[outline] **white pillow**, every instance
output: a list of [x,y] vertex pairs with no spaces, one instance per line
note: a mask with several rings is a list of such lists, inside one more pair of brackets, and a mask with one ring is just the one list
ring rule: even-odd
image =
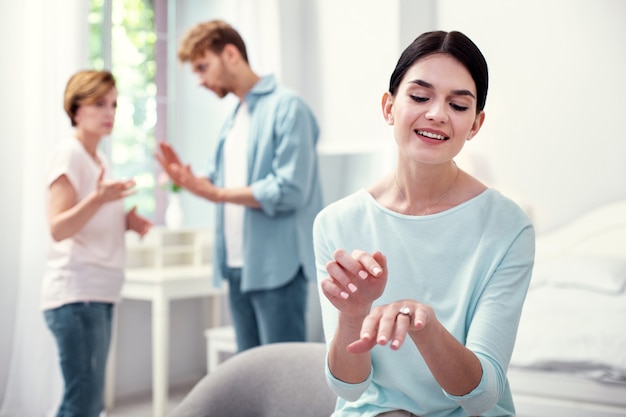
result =
[[612,294],[621,294],[626,286],[626,258],[606,256],[566,255],[555,258],[536,262],[533,273],[532,285],[548,285],[584,289]]

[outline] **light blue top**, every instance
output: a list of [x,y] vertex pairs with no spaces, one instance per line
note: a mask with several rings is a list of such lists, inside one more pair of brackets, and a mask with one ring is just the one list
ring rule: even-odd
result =
[[[246,208],[244,215],[242,291],[276,288],[283,285],[296,275],[298,268],[303,267],[306,277],[314,280],[315,270],[312,237],[312,227],[315,216],[323,206],[316,148],[319,130],[315,117],[304,101],[292,91],[278,84],[272,75],[261,79],[244,97],[250,111],[249,138],[247,150],[248,172],[248,182],[256,199],[261,203],[261,209]],[[227,264],[224,240],[223,205],[216,205],[216,232],[214,260],[216,285],[221,281]],[[213,168],[208,176],[216,186],[223,186],[224,142],[235,118],[238,105],[223,126],[218,143]]]
[[[376,346],[372,351],[372,370],[368,379],[361,384],[348,384],[334,378],[327,367],[326,372],[329,385],[339,398],[334,416],[368,417],[394,409],[403,409],[423,417],[515,416],[514,407],[506,374],[513,348],[522,307],[530,280],[534,259],[534,228],[525,213],[513,202],[494,190],[488,189],[476,197],[456,207],[440,213],[417,217],[400,214],[383,207],[364,189],[326,207],[318,216],[314,226],[314,236],[318,281],[327,278],[325,266],[336,249],[374,251],[379,250],[386,256],[389,270],[387,287],[375,305],[385,304],[402,299],[413,299],[431,306],[440,321],[459,341],[476,354],[482,365],[483,375],[479,384],[472,392],[460,397],[447,394],[436,382],[416,347],[409,338],[397,352],[386,346]],[[337,311],[322,294],[321,297],[324,332],[328,344],[334,335],[337,322]]]

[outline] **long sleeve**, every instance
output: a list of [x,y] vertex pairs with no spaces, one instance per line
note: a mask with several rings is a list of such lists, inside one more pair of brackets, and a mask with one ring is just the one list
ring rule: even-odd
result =
[[[471,200],[447,211],[428,216],[414,217],[395,213],[379,205],[364,189],[325,208],[317,217],[314,228],[314,240],[318,281],[326,278],[325,264],[330,260],[335,249],[342,248],[349,252],[357,248],[369,252],[380,251],[387,256],[389,275],[387,287],[375,304],[386,304],[400,299],[411,298],[431,306],[440,321],[453,336],[477,355],[483,367],[483,377],[478,387],[465,396],[457,397],[446,394],[434,379],[415,345],[408,341],[396,352],[383,345],[372,349],[372,374],[370,380],[353,386],[336,381],[328,371],[329,386],[341,397],[338,407],[347,415],[352,412],[367,416],[393,409],[406,409],[418,415],[452,416],[471,415],[514,415],[514,410],[506,375],[523,303],[530,279],[534,256],[534,230],[527,216],[512,202],[493,190],[488,190]],[[324,330],[328,344],[336,328],[337,312],[327,300],[321,299]]]

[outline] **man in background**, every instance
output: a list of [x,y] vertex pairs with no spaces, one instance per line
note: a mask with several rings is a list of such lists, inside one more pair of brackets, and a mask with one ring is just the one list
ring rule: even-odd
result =
[[323,204],[316,149],[319,131],[315,116],[300,96],[278,84],[273,75],[260,77],[250,68],[245,44],[238,32],[226,22],[214,20],[197,24],[188,31],[180,43],[178,56],[181,63],[189,63],[201,84],[221,98],[231,93],[238,97],[239,101],[231,116],[225,121],[219,137],[212,168],[208,176],[196,176],[188,165],[183,165],[173,148],[166,143],[159,143],[158,161],[174,182],[196,195],[216,204],[214,263],[216,281],[224,279],[229,283],[229,303],[239,351],[267,343],[306,340],[306,312],[308,281],[316,278],[312,240],[312,222]]

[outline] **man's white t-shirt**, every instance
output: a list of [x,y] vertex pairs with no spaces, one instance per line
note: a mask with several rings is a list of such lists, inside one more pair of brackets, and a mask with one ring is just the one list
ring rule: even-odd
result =
[[[235,117],[233,125],[224,143],[224,188],[230,188],[246,187],[248,181],[247,154],[250,116],[247,104],[242,101]],[[227,265],[233,268],[241,268],[243,264],[243,225],[245,206],[237,204],[225,203],[224,208],[224,223]]]
[[[88,301],[109,302],[119,302],[124,276],[126,219],[122,200],[117,200],[103,205],[83,227],[73,237],[57,242],[50,238],[46,270],[43,280],[41,296],[41,307],[45,310],[59,307],[67,303]],[[46,182],[48,192],[51,184],[61,176],[65,175],[75,190],[79,201],[85,198],[96,189],[101,167],[89,154],[78,139],[72,137],[64,141],[54,153],[47,173]],[[107,177],[108,167],[104,155],[99,153],[98,157],[105,168],[105,178]]]

